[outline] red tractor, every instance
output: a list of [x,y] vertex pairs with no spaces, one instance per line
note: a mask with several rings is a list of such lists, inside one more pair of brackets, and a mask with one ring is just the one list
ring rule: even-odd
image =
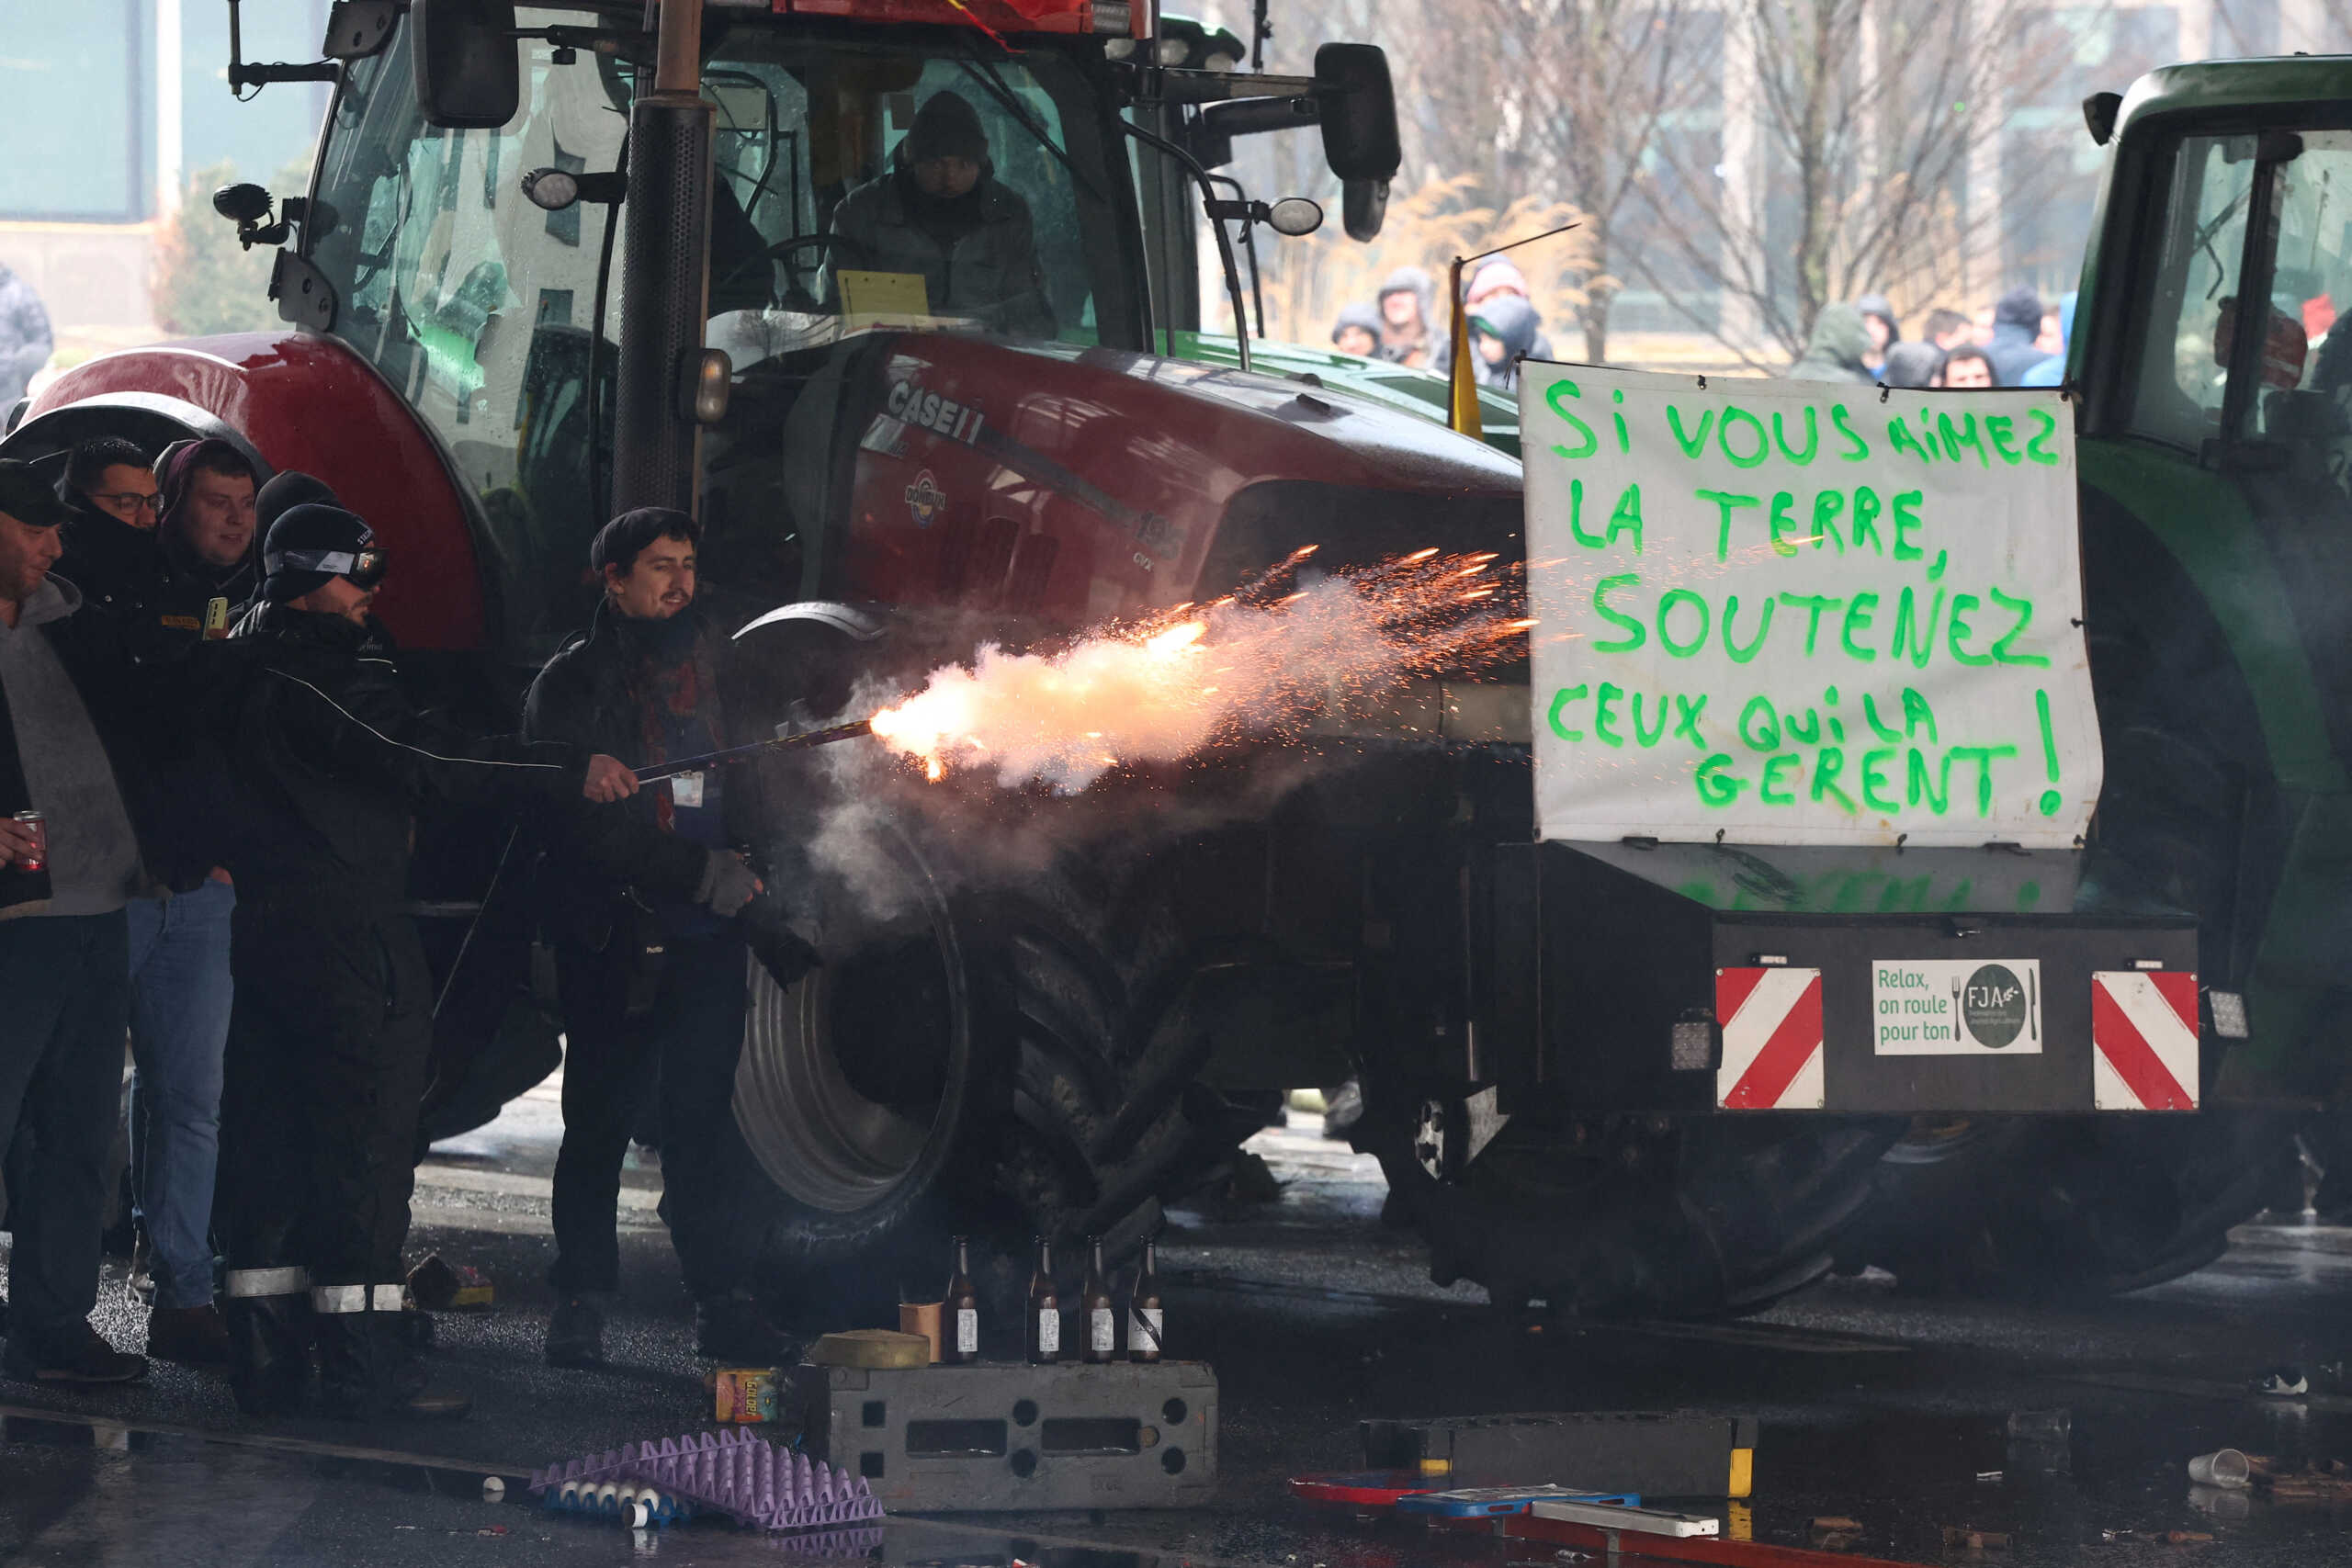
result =
[[[1317,374],[1231,368],[1169,356],[1200,325],[1194,234],[1213,231],[1238,320],[1247,321],[1227,223],[1297,229],[1301,214],[1218,195],[1210,174],[1239,134],[1317,127],[1355,238],[1373,235],[1399,152],[1385,60],[1368,45],[1325,45],[1311,78],[1240,72],[1240,41],[1117,0],[665,0],[653,33],[640,4],[343,0],[319,65],[232,66],[232,85],[327,73],[335,83],[309,188],[297,197],[231,186],[215,205],[277,254],[272,287],[287,329],[118,352],[67,371],[12,421],[6,451],[36,457],[94,434],[227,436],[264,466],[321,476],[387,540],[397,566],[379,603],[413,677],[495,715],[590,611],[589,536],[616,510],[658,502],[700,514],[707,575],[740,598],[748,663],[779,672],[764,724],[814,723],[845,709],[858,682],[1222,594],[1310,544],[1332,565],[1437,547],[1521,556],[1520,466],[1506,455]],[[1415,704],[1333,722],[1323,755],[1227,753],[1156,778],[1119,775],[1074,803],[1004,797],[988,817],[885,812],[855,867],[808,859],[814,784],[775,763],[773,870],[799,891],[830,963],[786,993],[757,973],[735,1117],[772,1190],[761,1251],[780,1278],[928,1279],[948,1229],[1135,1240],[1253,1124],[1236,1097],[1363,1073],[1372,1106],[1363,1129],[1435,1244],[1441,1271],[1585,1311],[1706,1313],[1758,1303],[1818,1275],[1894,1130],[1879,1122],[1672,1116],[1601,1101],[1522,1115],[1487,1157],[1475,1213],[1416,1200],[1418,1083],[1480,1076],[1481,972],[1517,931],[1488,888],[1493,847],[1532,837],[1525,671],[1494,687],[1430,682]],[[978,111],[998,179],[1026,198],[1050,330],[1019,335],[858,302],[832,263],[835,208],[886,167],[920,103],[952,89]],[[459,1125],[551,1066],[552,1032],[521,976],[531,941],[527,868],[500,862],[500,836],[451,831],[417,897],[444,931],[436,1126]]]

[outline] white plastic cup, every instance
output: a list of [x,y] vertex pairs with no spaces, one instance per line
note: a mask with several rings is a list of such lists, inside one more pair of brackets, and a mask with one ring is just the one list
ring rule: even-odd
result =
[[2225,1448],[2211,1453],[2193,1457],[2188,1462],[2188,1478],[2193,1484],[2235,1489],[2248,1486],[2251,1476],[2251,1465],[2245,1455],[2236,1449]]
[[482,1496],[485,1503],[503,1503],[504,1496],[504,1484],[503,1479],[497,1476],[485,1477],[482,1485]]

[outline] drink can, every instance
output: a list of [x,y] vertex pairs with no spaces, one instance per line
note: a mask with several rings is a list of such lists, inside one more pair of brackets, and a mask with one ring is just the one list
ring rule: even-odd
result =
[[35,840],[33,850],[15,860],[13,869],[28,873],[39,873],[46,870],[46,833],[44,814],[37,810],[28,809],[14,813],[15,820],[29,829]]

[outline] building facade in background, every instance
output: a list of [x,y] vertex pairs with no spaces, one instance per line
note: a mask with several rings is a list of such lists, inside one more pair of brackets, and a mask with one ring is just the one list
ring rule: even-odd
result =
[[[272,85],[246,103],[233,101],[228,87],[229,6],[216,0],[0,0],[0,105],[6,105],[7,157],[0,160],[0,259],[39,290],[51,317],[62,357],[75,358],[158,336],[151,298],[159,228],[177,209],[193,172],[228,164],[239,178],[265,183],[313,145],[330,89],[322,84]],[[241,34],[247,61],[306,62],[318,59],[329,0],[243,0]]]

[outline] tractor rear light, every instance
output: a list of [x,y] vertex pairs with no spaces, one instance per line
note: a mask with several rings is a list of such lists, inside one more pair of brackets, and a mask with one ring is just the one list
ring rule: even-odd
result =
[[[1099,34],[1132,35],[1134,23],[1132,5],[1126,0],[1095,0],[1091,12],[1093,30]],[[1132,51],[1132,36],[1126,39],[1131,49],[1112,53],[1112,58],[1124,58]],[[1113,46],[1106,46],[1107,53]]]
[[2207,993],[2212,1029],[2215,1034],[2222,1039],[2242,1040],[2249,1038],[2248,1018],[2245,997],[2240,993],[2215,989]]
[[1702,1016],[1679,1020],[1671,1026],[1669,1059],[1671,1069],[1678,1072],[1702,1071],[1710,1069],[1715,1066],[1715,1029],[1712,1018]]
[[1190,58],[1191,46],[1187,40],[1180,37],[1163,37],[1156,41],[1153,48],[1153,62],[1166,68],[1182,68]]

